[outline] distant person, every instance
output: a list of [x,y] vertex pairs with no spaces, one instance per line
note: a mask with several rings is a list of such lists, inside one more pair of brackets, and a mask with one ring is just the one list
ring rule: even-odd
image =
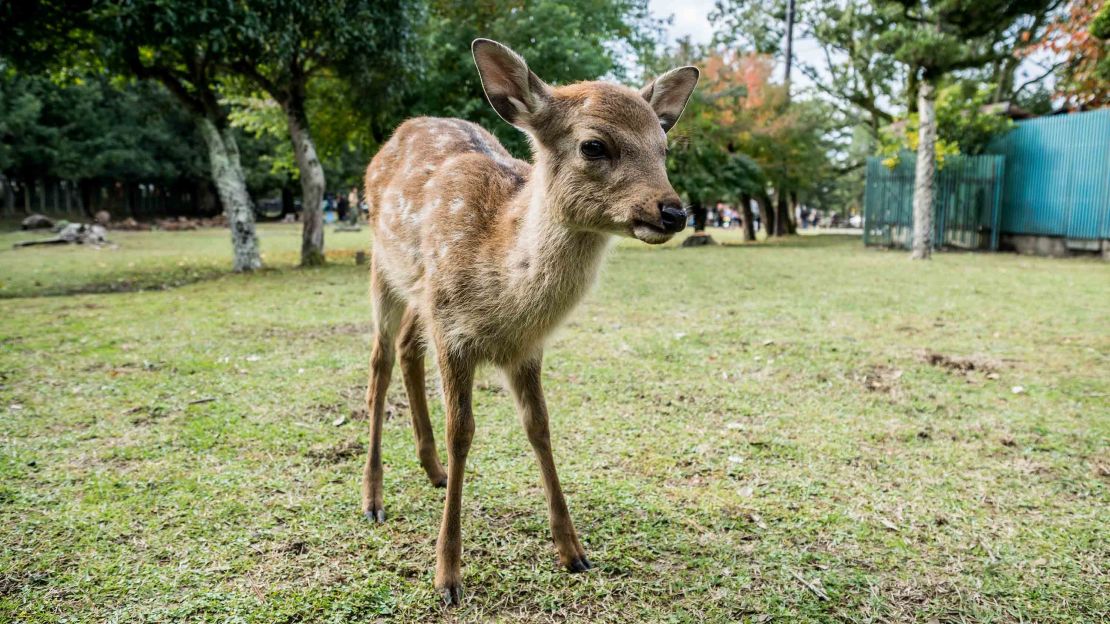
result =
[[350,205],[347,196],[339,195],[336,206],[338,221],[342,222],[346,221]]
[[351,219],[352,223],[357,222],[362,213],[362,206],[360,203],[358,191],[357,187],[351,187],[350,191],[347,196],[347,201],[351,211]]

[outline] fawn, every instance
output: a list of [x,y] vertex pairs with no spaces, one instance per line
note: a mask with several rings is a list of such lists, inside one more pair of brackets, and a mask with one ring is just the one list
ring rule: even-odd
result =
[[[552,534],[561,564],[574,573],[591,567],[573,526],[555,469],[540,374],[544,340],[577,303],[594,281],[611,235],[630,236],[651,244],[663,243],[685,227],[687,216],[665,173],[666,132],[676,123],[698,80],[698,69],[684,66],[664,74],[640,91],[602,82],[583,82],[555,88],[542,82],[516,53],[495,41],[477,39],[471,49],[488,101],[504,120],[528,134],[534,153],[534,166],[513,158],[493,135],[477,125],[459,119],[415,118],[404,122],[371,161],[364,178],[373,237],[371,291],[376,330],[369,375],[370,446],[362,486],[362,510],[373,522],[384,522],[381,436],[387,389],[396,352],[409,399],[419,460],[433,485],[446,488],[446,501],[436,548],[435,588],[449,606],[461,601],[461,505],[464,469],[474,430],[471,396],[475,366],[489,362],[504,372],[540,467]],[[445,401],[448,464],[445,471],[437,455],[425,397],[424,355],[428,343],[434,347]]]

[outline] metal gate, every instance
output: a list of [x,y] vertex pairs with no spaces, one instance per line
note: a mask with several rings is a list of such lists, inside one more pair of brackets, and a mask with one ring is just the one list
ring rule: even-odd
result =
[[[934,198],[934,247],[997,250],[1001,215],[1000,207],[1004,157],[995,155],[948,157],[937,171]],[[911,248],[913,227],[912,209],[915,168],[915,154],[902,153],[894,167],[887,167],[879,157],[868,158],[864,205],[864,244]]]

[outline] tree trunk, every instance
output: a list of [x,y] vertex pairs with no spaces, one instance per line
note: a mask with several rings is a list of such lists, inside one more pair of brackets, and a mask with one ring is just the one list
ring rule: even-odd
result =
[[790,96],[790,90],[793,48],[793,33],[795,21],[795,0],[788,0],[786,35],[785,64],[784,75],[784,85],[786,89],[787,102],[789,102]]
[[787,200],[787,193],[784,191],[777,191],[775,205],[776,209],[774,233],[778,236],[792,235],[796,233],[796,227],[792,217],[789,203]]
[[205,117],[198,117],[197,122],[208,148],[211,174],[229,223],[233,246],[233,270],[237,272],[253,271],[262,267],[253,209],[241,167],[238,148],[229,128],[220,133],[213,121]]
[[791,219],[790,224],[791,234],[796,234],[799,227],[804,228],[805,224],[800,223],[801,216],[799,211],[800,207],[798,199],[798,195],[796,191],[790,191],[788,195],[789,201]]
[[917,97],[919,92],[919,80],[917,67],[910,67],[907,71],[907,81],[905,95],[907,107],[907,112],[911,114],[918,112],[918,101]]
[[775,212],[773,208],[773,204],[768,194],[764,191],[756,198],[759,205],[762,219],[762,223],[765,234],[768,238],[775,236]]
[[1,181],[3,186],[2,188],[4,196],[4,209],[3,214],[10,216],[14,216],[15,212],[15,191],[10,179],[6,176],[0,176],[0,183]]
[[325,176],[311,137],[303,103],[291,98],[285,106],[290,134],[299,171],[302,189],[302,233],[301,266],[317,266],[325,263],[323,214],[321,206],[326,186]]
[[918,94],[919,133],[916,161],[913,203],[913,242],[911,259],[929,259],[932,251],[935,162],[936,123],[935,112],[935,97],[934,88],[929,80],[923,80],[919,83]]
[[95,213],[94,209],[93,181],[88,179],[83,179],[78,181],[78,203],[82,215],[92,218]]
[[281,187],[281,219],[284,220],[288,214],[296,214],[296,210],[292,188],[288,182]]
[[752,196],[747,194],[742,194],[740,200],[743,231],[745,241],[755,241],[754,218],[751,206]]
[[993,98],[990,100],[995,103],[1009,100],[1013,97],[1014,81],[1014,77],[1018,66],[1021,60],[1016,54],[1005,59],[1001,64],[996,75],[996,89]]
[[129,182],[125,182],[123,188],[125,203],[129,216],[137,220],[141,219],[141,212],[139,208],[139,193],[136,184]]

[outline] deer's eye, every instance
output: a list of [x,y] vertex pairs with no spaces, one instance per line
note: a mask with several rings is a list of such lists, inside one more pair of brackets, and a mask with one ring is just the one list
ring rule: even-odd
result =
[[607,148],[601,141],[595,140],[589,140],[582,143],[580,147],[580,151],[583,157],[588,160],[598,160],[608,158],[609,154]]

